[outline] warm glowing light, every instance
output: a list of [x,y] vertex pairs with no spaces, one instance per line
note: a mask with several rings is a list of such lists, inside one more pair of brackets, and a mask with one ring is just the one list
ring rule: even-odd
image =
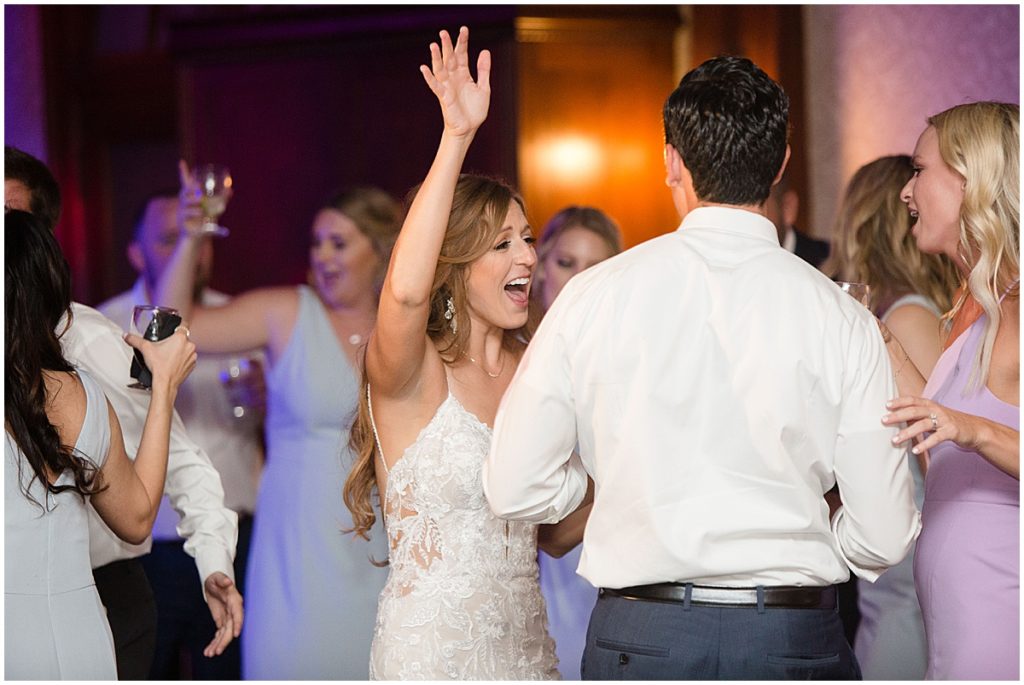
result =
[[542,172],[561,182],[576,183],[588,182],[600,175],[604,162],[602,149],[598,142],[590,138],[576,135],[552,137],[539,145],[538,158]]

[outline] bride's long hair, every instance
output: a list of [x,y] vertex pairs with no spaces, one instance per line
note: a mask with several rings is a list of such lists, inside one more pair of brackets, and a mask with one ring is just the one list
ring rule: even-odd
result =
[[[514,201],[526,214],[525,205],[520,195],[506,183],[483,176],[462,174],[456,184],[450,216],[435,271],[430,298],[430,311],[425,333],[437,349],[445,363],[451,364],[460,358],[467,348],[471,324],[468,312],[468,271],[471,263],[488,252]],[[343,500],[352,514],[353,528],[348,531],[366,539],[377,517],[373,497],[377,484],[375,468],[376,445],[367,395],[368,379],[363,361],[358,410],[351,428],[349,445],[356,458],[343,488]],[[529,323],[522,328],[504,332],[505,349],[519,349],[530,337]],[[420,187],[416,186],[410,192],[405,205],[410,206]],[[449,309],[449,299],[454,310],[451,320],[444,318]]]

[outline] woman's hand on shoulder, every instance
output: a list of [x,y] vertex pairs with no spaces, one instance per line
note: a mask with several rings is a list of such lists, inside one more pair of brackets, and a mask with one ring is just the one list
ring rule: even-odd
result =
[[469,31],[467,27],[461,27],[457,41],[454,47],[447,31],[440,31],[441,45],[430,43],[431,66],[421,65],[420,69],[427,84],[438,99],[441,106],[446,132],[457,137],[472,136],[486,118],[489,109],[490,91],[489,77],[491,65],[491,56],[489,50],[481,50],[477,60],[477,79],[475,83],[470,72],[468,51]]
[[945,441],[952,441],[962,449],[976,452],[995,466],[1015,478],[1019,479],[1019,431],[981,416],[960,412],[928,399],[912,396],[901,396],[887,403],[888,412],[882,419],[883,425],[892,426],[907,423],[893,438],[893,443],[898,445],[909,440],[917,440],[911,452],[918,455]]

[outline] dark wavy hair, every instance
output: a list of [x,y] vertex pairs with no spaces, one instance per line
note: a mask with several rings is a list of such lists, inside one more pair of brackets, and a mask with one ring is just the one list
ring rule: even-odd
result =
[[767,199],[774,179],[783,164],[788,137],[789,99],[780,86],[748,59],[739,57],[716,57],[705,62],[685,75],[664,105],[663,116],[666,143],[671,144],[680,155],[692,177],[698,200],[733,205],[760,205]]
[[[37,478],[52,495],[71,490],[84,497],[100,491],[96,466],[61,441],[57,430],[45,412],[48,398],[44,376],[45,371],[75,373],[74,367],[64,358],[56,329],[62,317],[67,316],[66,331],[71,321],[71,288],[69,267],[55,238],[42,219],[25,212],[12,210],[5,212],[5,414],[6,429],[22,452],[34,475],[27,485],[21,475],[24,462],[19,460],[19,480],[26,497],[42,506],[29,492],[32,482]],[[71,473],[73,483],[64,485],[51,483],[47,473],[57,476],[65,472]]]

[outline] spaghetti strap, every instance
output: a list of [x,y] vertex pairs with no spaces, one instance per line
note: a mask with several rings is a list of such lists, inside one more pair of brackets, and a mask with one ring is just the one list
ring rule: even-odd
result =
[[1019,277],[1009,284],[1000,297],[1000,304],[1005,298],[1013,289],[1019,282]]
[[389,472],[381,445],[373,413],[370,386],[367,382],[366,389],[366,393],[368,405],[368,411],[377,449],[380,455],[381,461],[386,475],[389,475]]

